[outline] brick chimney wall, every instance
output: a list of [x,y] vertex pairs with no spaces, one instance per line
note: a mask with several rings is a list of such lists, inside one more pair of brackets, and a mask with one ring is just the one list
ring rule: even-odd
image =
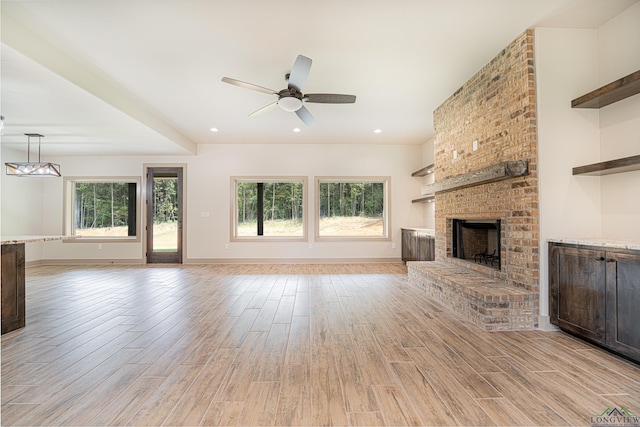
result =
[[[505,161],[528,160],[530,175],[436,194],[436,261],[449,262],[488,274],[512,284],[534,291],[539,291],[539,223],[537,169],[537,130],[534,64],[534,30],[527,30],[519,36],[439,107],[434,112],[435,181],[440,181]],[[467,219],[502,219],[501,240],[502,269],[498,270],[452,258],[452,218]],[[473,151],[473,141],[477,141],[478,150]]]

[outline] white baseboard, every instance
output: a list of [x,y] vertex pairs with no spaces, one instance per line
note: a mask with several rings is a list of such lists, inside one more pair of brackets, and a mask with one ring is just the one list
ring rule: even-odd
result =
[[124,264],[131,265],[142,265],[143,261],[140,259],[46,259],[44,260],[39,260],[37,265],[53,266],[76,265],[120,265]]
[[[183,261],[183,264],[195,265],[196,264],[357,264],[380,263],[402,263],[401,258],[188,258]],[[116,265],[120,264],[135,265],[146,265],[145,259],[45,259],[26,262],[26,267],[41,266],[86,265]]]
[[538,316],[538,330],[544,331],[547,332],[556,332],[561,330],[556,326],[550,323],[550,316]]
[[184,261],[185,264],[356,264],[379,263],[402,263],[401,258],[191,258]]

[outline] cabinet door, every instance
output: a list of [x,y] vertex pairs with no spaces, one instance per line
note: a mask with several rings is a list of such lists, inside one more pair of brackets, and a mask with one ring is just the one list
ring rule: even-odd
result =
[[640,255],[607,253],[607,292],[610,297],[607,302],[607,346],[640,362]]
[[23,242],[22,244],[8,244],[2,245],[1,254],[1,332],[3,334],[25,326],[25,246]]
[[402,231],[402,261],[414,261],[418,260],[417,255],[417,231],[404,229]]
[[552,323],[556,324],[563,329],[599,343],[605,343],[606,319],[606,273],[605,252],[590,249],[556,246],[552,246],[550,252],[550,297]]
[[428,234],[423,232],[417,234],[417,259],[421,261],[434,261],[434,237]]

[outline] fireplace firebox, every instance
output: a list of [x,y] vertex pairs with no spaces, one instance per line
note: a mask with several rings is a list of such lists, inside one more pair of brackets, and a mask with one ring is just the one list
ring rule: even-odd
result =
[[500,228],[501,220],[497,219],[452,219],[452,256],[461,259],[500,270],[501,266],[501,257]]

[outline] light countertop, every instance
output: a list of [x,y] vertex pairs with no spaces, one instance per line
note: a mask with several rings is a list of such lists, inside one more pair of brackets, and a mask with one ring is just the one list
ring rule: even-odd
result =
[[435,230],[433,229],[422,228],[410,227],[402,227],[403,230],[413,230],[423,232],[426,234],[433,235],[435,235]]
[[597,238],[553,238],[548,240],[549,242],[582,245],[603,247],[608,248],[623,249],[640,250],[640,241],[636,240],[615,239]]
[[13,236],[1,236],[1,244],[15,244],[37,242],[49,241],[60,240],[67,240],[76,238],[78,236],[45,235],[47,236],[41,235],[40,236],[34,235],[17,235]]

